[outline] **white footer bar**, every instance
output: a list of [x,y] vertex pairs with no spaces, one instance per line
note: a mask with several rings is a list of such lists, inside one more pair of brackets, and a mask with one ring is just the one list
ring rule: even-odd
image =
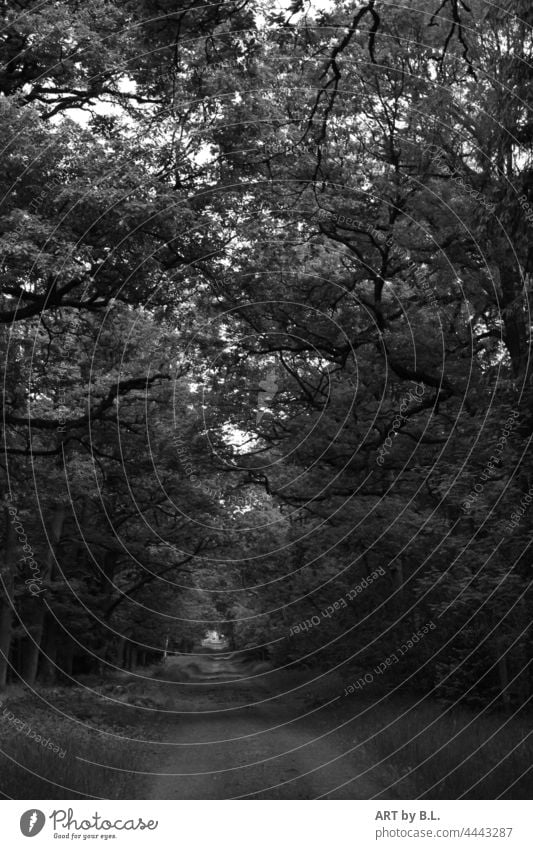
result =
[[0,821],[3,847],[29,846],[28,839],[35,837],[35,847],[57,846],[68,842],[86,845],[132,847],[165,847],[193,849],[290,849],[302,846],[306,849],[366,849],[370,847],[407,847],[411,849],[458,847],[513,847],[533,849],[533,838],[527,801],[403,801],[382,803],[374,801],[170,801],[135,800],[114,801],[5,801],[0,804]]

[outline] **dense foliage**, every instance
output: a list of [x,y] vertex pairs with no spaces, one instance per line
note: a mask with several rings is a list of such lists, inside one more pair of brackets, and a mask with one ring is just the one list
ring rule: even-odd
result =
[[[234,648],[257,647],[280,663],[330,667],[349,662],[364,674],[386,662],[391,685],[406,681],[450,699],[515,704],[531,696],[529,449],[533,428],[529,299],[533,269],[528,238],[533,214],[531,11],[524,1],[510,11],[479,0],[402,5],[335,3],[329,12],[298,3],[275,15],[261,2],[215,4],[65,0],[45,5],[30,1],[2,5],[1,127],[0,312],[3,377],[3,531],[0,678],[46,679],[154,661],[169,646],[185,649],[215,623],[231,637]],[[397,664],[389,658],[430,623]]]

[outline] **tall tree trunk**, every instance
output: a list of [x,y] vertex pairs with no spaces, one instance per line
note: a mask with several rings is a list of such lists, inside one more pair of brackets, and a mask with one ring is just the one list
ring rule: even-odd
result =
[[[7,674],[9,662],[9,655],[11,646],[12,628],[12,611],[10,605],[3,600],[0,604],[0,691],[5,688],[7,681]],[[5,586],[7,591],[8,599],[12,591],[12,584],[11,588],[7,586],[7,582],[4,578]]]
[[[31,685],[36,681],[39,659],[47,622],[47,613],[46,608],[41,597],[37,597],[28,617],[31,621],[27,625],[31,638],[25,641],[22,674],[25,681]],[[65,504],[57,504],[54,514],[49,541],[50,548],[43,567],[43,585],[53,576],[55,560],[55,552],[62,533],[66,511]]]
[[6,537],[4,551],[3,563],[0,567],[1,571],[0,604],[0,690],[5,688],[7,681],[7,675],[12,637],[14,586],[14,580],[16,553],[16,536],[7,506],[4,511],[6,520]]
[[[37,674],[40,645],[42,639],[44,618],[43,622],[38,621],[35,628],[28,628],[29,635],[22,643],[21,675],[24,681],[30,685],[34,685]],[[38,613],[36,618],[40,619]]]

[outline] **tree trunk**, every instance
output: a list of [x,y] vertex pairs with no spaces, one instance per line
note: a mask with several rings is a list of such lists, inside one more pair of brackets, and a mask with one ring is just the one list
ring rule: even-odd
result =
[[232,621],[225,621],[223,624],[223,631],[228,637],[229,647],[231,651],[236,651],[236,644],[234,622]]
[[[31,626],[28,630],[31,636],[26,642],[23,660],[23,667],[22,675],[27,684],[33,685],[37,676],[39,657],[45,634],[45,628],[47,624],[46,608],[39,596],[34,609],[30,614]],[[49,551],[43,567],[43,585],[54,576],[55,550],[60,539],[62,533],[66,510],[64,504],[58,504],[55,511],[49,539]]]
[[[12,611],[10,605],[2,600],[0,607],[0,691],[5,688],[7,681],[7,674],[9,663],[9,655],[11,646],[12,626]],[[10,593],[10,588],[6,586],[8,597]]]
[[16,542],[15,533],[7,506],[4,511],[6,520],[6,538],[4,552],[4,564],[1,568],[2,585],[0,589],[0,690],[5,688],[7,681],[7,674],[9,666],[9,659],[12,637],[13,611],[14,585],[14,579],[16,552]]
[[36,630],[30,631],[30,635],[22,641],[22,651],[21,668],[20,672],[23,680],[30,685],[34,685],[37,674],[40,641],[42,638],[42,626]]

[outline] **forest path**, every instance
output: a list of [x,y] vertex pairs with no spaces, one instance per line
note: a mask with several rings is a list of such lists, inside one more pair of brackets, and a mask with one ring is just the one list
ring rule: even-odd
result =
[[[343,754],[358,742],[346,728],[331,731],[335,726],[327,706],[304,716],[301,701],[281,695],[272,699],[272,677],[262,669],[262,674],[251,675],[230,658],[200,660],[200,670],[188,684],[195,689],[188,712],[176,714],[168,725],[164,739],[149,755],[150,775],[147,780],[145,798],[160,799],[314,799],[320,797],[335,799],[366,799],[377,795],[391,780],[384,774],[376,775],[360,751]],[[283,673],[286,687],[294,686],[290,673]],[[172,660],[166,668],[167,676],[172,679]]]

